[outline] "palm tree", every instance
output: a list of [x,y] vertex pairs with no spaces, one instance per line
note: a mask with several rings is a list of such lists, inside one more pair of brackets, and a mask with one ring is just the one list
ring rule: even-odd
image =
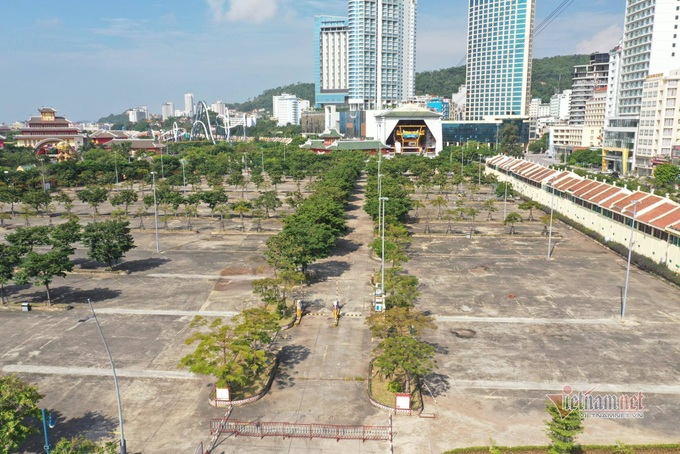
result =
[[495,206],[495,203],[493,199],[488,199],[483,203],[483,207],[487,212],[488,213],[487,220],[490,221],[492,220],[492,213],[498,210]]
[[225,224],[225,217],[229,215],[229,211],[230,209],[228,205],[223,203],[220,203],[215,206],[212,210],[213,213],[218,213],[220,216],[220,230],[224,230]]
[[510,225],[510,234],[514,234],[516,233],[515,229],[514,224],[522,222],[522,218],[520,214],[515,212],[510,212],[506,217],[504,221],[504,225]]
[[452,221],[459,221],[460,219],[460,212],[458,209],[452,210],[454,209],[447,209],[443,219],[447,220],[447,227],[446,234],[453,234]]
[[474,231],[475,217],[479,214],[479,210],[473,207],[471,207],[466,210],[467,214],[471,217],[472,223],[470,233],[471,235]]
[[238,214],[241,221],[241,231],[245,230],[244,229],[244,215],[250,211],[252,207],[252,203],[244,199],[232,204],[231,208],[234,213]]
[[533,209],[537,209],[540,208],[540,204],[537,202],[532,200],[528,200],[519,204],[518,207],[523,210],[527,210],[529,211],[529,215],[528,219],[529,221],[533,221],[534,220],[533,215]]
[[442,207],[446,206],[447,205],[447,201],[441,196],[439,196],[430,201],[431,205],[438,208],[437,216],[439,220],[440,219],[442,218],[441,213]]

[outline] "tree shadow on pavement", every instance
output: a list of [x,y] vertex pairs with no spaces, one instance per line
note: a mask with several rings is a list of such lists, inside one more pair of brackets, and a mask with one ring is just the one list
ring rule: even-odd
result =
[[275,382],[278,389],[283,389],[294,385],[295,379],[290,373],[293,368],[308,358],[310,354],[310,350],[306,347],[301,345],[287,345],[289,346],[284,346],[279,354],[280,364],[276,375]]
[[129,261],[125,261],[117,265],[114,265],[114,270],[119,271],[140,272],[149,271],[153,269],[157,268],[171,260],[160,258],[148,258],[146,259],[135,260]]
[[334,256],[345,256],[357,251],[361,246],[361,244],[344,238],[341,238],[336,241],[336,246],[334,252]]
[[307,271],[310,283],[316,283],[326,281],[328,278],[340,276],[350,269],[350,264],[340,261],[332,261],[317,263],[310,266]]
[[97,288],[85,290],[75,288],[67,286],[56,287],[52,292],[53,298],[55,302],[69,304],[87,304],[87,300],[89,299],[94,303],[114,299],[120,296],[121,291],[107,288]]
[[427,386],[422,386],[422,391],[424,394],[435,398],[440,396],[449,391],[450,388],[449,377],[446,375],[435,373],[430,373],[425,377],[424,381]]
[[[114,432],[119,430],[119,422],[117,418],[112,418],[93,412],[88,411],[82,416],[68,419],[58,411],[50,411],[55,427],[48,430],[50,444],[52,448],[63,438],[71,438],[82,435],[91,440],[96,441],[112,441],[118,437]],[[40,428],[38,432],[31,435],[24,444],[23,448],[25,452],[44,452],[44,436],[42,428],[42,420],[35,421],[35,426]]]
[[435,349],[435,353],[438,354],[446,355],[450,352],[449,351],[448,347],[434,342],[426,342],[430,345]]

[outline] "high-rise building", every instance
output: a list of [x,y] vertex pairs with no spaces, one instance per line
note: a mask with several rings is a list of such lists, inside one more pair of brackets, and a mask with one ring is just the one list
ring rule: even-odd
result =
[[323,16],[315,16],[315,99],[316,107],[320,108],[326,105],[346,104],[348,93],[348,45],[349,29],[347,17]]
[[677,47],[680,20],[678,0],[627,0],[624,23],[624,33],[621,45],[620,58],[617,62],[617,81],[616,94],[612,95],[615,101],[614,109],[607,108],[608,112],[614,111],[614,116],[607,118],[605,129],[603,147],[603,158],[608,169],[619,171],[624,175],[636,170],[634,157],[642,103],[643,86],[648,76],[665,73],[680,68],[680,51]]
[[581,125],[585,124],[585,116],[586,104],[593,96],[594,90],[599,88],[606,87],[608,82],[608,78],[610,53],[594,53],[590,55],[589,63],[575,66],[572,77],[573,81],[571,99],[569,119],[569,123],[573,125]]
[[284,93],[278,96],[273,96],[273,117],[277,119],[277,126],[284,126],[288,124],[296,125],[300,125],[301,114],[303,111],[308,110],[310,106],[310,101],[299,99],[294,95]]
[[466,121],[478,121],[490,117],[527,116],[530,99],[530,90],[532,47],[535,10],[535,0],[469,0],[468,21],[466,82],[467,89]]
[[195,112],[194,107],[194,95],[191,93],[186,93],[184,96],[184,107],[185,115],[191,117],[193,116]]
[[164,121],[171,117],[175,116],[175,112],[174,103],[172,102],[167,102],[162,105],[161,114],[162,114],[162,118]]
[[415,62],[416,18],[417,0],[349,0],[348,17],[349,35],[348,66],[349,104],[355,110],[371,110],[395,105],[415,94]]
[[569,116],[571,100],[572,90],[564,90],[562,93],[553,95],[550,100],[550,116],[554,118],[557,121],[569,121]]
[[675,48],[678,41],[678,29],[680,22],[678,9],[679,5],[677,0],[627,0],[622,48],[621,75],[618,99],[618,116],[639,115],[643,85],[648,75],[663,73],[680,68],[680,48]]
[[656,164],[671,161],[673,148],[677,146],[680,140],[680,131],[677,126],[680,122],[680,112],[678,100],[678,91],[680,87],[680,69],[663,74],[649,75],[643,85],[641,109],[635,151],[635,167],[639,175],[651,175]]

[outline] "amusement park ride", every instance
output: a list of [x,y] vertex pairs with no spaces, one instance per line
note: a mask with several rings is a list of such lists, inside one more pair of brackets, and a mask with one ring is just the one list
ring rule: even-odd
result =
[[237,117],[231,117],[227,108],[225,115],[219,114],[211,118],[211,114],[205,102],[201,101],[197,104],[196,112],[192,120],[192,127],[188,133],[184,128],[179,128],[177,123],[173,123],[173,128],[161,134],[160,140],[164,142],[176,142],[184,140],[210,140],[214,144],[221,140],[231,142],[231,130],[236,127],[243,126],[243,138],[245,141],[247,125],[247,114]]

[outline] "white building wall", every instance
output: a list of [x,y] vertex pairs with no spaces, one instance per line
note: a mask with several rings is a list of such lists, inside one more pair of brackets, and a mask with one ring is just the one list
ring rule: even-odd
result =
[[[486,167],[485,172],[495,175],[500,182],[509,181],[515,190],[524,196],[536,201],[544,206],[549,207],[552,202],[554,211],[603,236],[605,240],[619,243],[627,246],[630,240],[631,228],[623,224],[614,221],[600,214],[561,197],[553,196],[547,181],[544,181],[541,187],[530,185],[516,178],[512,174],[508,176],[505,172]],[[658,262],[665,263],[668,268],[677,272],[676,264],[680,264],[680,248],[636,229],[634,240],[634,252]]]

